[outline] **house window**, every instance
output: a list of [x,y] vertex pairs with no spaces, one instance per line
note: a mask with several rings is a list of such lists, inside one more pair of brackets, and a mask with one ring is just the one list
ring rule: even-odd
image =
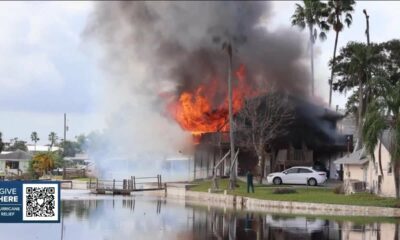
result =
[[17,161],[6,161],[6,168],[11,169],[19,169],[19,162]]
[[390,174],[392,173],[392,164],[390,163],[388,163],[388,167],[387,170],[388,168],[387,173]]

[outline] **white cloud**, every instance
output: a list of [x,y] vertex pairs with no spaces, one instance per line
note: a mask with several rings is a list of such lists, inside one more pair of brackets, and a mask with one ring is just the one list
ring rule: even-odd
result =
[[91,113],[86,113],[87,104],[90,100],[91,93],[86,89],[90,84],[93,68],[80,50],[81,33],[86,24],[86,19],[92,7],[92,2],[0,2],[0,51],[1,55],[0,64],[0,128],[4,138],[18,137],[28,140],[30,132],[37,130],[45,140],[49,131],[53,130],[59,133],[62,131],[62,117],[64,111],[69,112],[71,123],[71,136],[94,129],[98,126],[102,126],[102,120],[97,117],[93,117]]
[[35,2],[31,3],[13,2],[0,2],[0,15],[3,19],[0,23],[0,51],[2,54],[0,61],[0,84],[3,86],[0,92],[21,91],[21,87],[29,89],[37,84],[43,84],[53,87],[59,88],[66,80],[60,72],[60,67],[56,64],[58,56],[65,51],[65,45],[76,45],[77,47],[80,42],[80,31],[74,22],[78,18],[85,19],[91,8],[92,3],[88,2],[47,2],[41,3]]

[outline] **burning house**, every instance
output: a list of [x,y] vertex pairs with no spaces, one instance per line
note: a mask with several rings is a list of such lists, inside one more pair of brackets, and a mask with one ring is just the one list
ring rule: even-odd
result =
[[[212,167],[226,152],[229,141],[227,132],[231,128],[227,122],[228,110],[228,72],[232,73],[233,114],[240,114],[246,99],[270,93],[269,86],[293,98],[296,112],[293,125],[287,126],[288,133],[275,140],[267,151],[270,157],[276,158],[276,163],[267,166],[265,171],[280,170],[296,164],[311,165],[320,163],[336,174],[332,161],[348,148],[344,137],[336,136],[335,125],[340,115],[310,102],[310,86],[309,55],[307,49],[308,39],[291,27],[273,28],[273,6],[271,2],[216,1],[212,2],[128,2],[98,3],[83,35],[101,45],[103,50],[100,62],[107,74],[104,82],[105,96],[101,105],[109,120],[106,135],[110,145],[118,146],[119,152],[132,155],[132,161],[155,161],[154,157],[144,159],[133,155],[142,156],[155,155],[168,156],[193,143],[195,149],[194,153],[196,178],[211,176]],[[239,163],[240,173],[258,164],[253,150],[235,143],[240,150]],[[99,158],[102,165],[109,169],[113,167],[105,158]],[[230,54],[221,48],[228,41],[233,49]],[[194,143],[187,140],[190,135],[195,137]]]
[[[270,172],[281,171],[293,166],[313,166],[323,170],[327,171],[330,178],[338,178],[337,166],[332,162],[352,150],[352,135],[343,135],[337,132],[336,127],[338,121],[345,116],[329,109],[306,100],[301,99],[293,96],[286,96],[287,99],[286,104],[292,106],[293,115],[293,119],[282,127],[284,130],[281,135],[277,136],[270,142],[265,150],[267,154],[266,164],[263,170],[266,174]],[[216,131],[202,134],[196,147],[194,158],[194,178],[206,178],[213,176],[213,170],[215,165],[229,149],[229,133],[224,131]],[[235,142],[236,148],[240,150],[238,157],[238,174],[243,175],[249,170],[254,172],[259,163],[258,158],[252,147],[239,140],[242,137],[239,129],[235,133]],[[222,167],[218,174],[223,175],[224,171]]]

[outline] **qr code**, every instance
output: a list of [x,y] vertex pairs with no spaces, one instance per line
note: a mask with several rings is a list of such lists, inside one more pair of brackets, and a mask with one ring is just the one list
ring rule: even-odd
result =
[[23,191],[23,221],[58,221],[58,184],[24,184]]

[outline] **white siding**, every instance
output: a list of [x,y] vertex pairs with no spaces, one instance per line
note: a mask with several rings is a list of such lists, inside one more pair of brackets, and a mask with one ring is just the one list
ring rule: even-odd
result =
[[367,184],[367,188],[373,192],[382,196],[391,197],[396,197],[395,184],[394,179],[393,168],[391,173],[389,172],[391,164],[391,157],[389,152],[383,144],[381,146],[381,158],[383,174],[382,179],[381,187],[381,191],[379,193],[378,184],[378,178],[382,175],[380,170],[378,160],[379,162],[379,145],[380,141],[379,140],[374,153],[375,158],[375,162],[371,160],[369,163],[369,168]]

